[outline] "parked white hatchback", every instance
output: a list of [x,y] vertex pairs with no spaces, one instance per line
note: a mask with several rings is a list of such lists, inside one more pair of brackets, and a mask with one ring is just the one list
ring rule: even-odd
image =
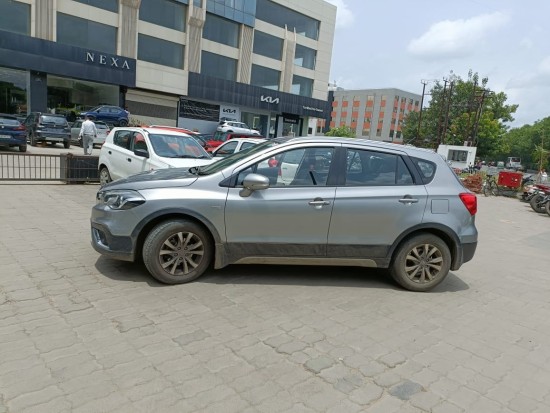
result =
[[113,129],[107,137],[104,144],[101,148],[98,167],[100,183],[104,185],[109,182],[145,171],[167,168],[191,167],[205,165],[213,162],[212,158],[195,139],[185,133],[151,128],[129,127],[119,127]]
[[246,123],[230,120],[221,120],[217,128],[217,131],[224,132],[229,132],[250,133],[260,135],[258,131],[251,129]]
[[223,159],[225,157],[232,154],[255,146],[260,143],[264,142],[267,140],[260,137],[256,138],[236,138],[228,140],[214,150],[212,154],[215,160]]

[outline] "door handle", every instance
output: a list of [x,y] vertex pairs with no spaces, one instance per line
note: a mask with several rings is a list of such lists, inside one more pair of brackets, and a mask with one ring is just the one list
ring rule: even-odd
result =
[[418,199],[410,197],[405,196],[404,198],[400,199],[399,198],[399,202],[405,204],[409,204],[418,203],[419,201]]
[[309,205],[314,207],[316,209],[321,209],[323,206],[330,205],[330,201],[326,201],[319,197],[318,197],[313,200],[308,202]]

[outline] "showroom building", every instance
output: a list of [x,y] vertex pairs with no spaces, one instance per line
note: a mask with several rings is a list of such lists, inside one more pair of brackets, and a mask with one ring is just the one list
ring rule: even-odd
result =
[[131,123],[176,125],[209,133],[214,131],[218,122],[224,118],[242,121],[259,130],[263,136],[306,135],[312,119],[326,119],[331,111],[327,89],[337,7],[323,0],[184,0],[4,0],[0,3],[0,111],[24,115],[31,111],[47,111],[59,113],[79,112],[101,104],[117,105],[129,109]]

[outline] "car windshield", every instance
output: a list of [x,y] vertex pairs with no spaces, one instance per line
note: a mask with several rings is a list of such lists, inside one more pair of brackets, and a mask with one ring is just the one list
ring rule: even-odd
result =
[[97,129],[108,129],[108,127],[105,123],[101,123],[97,122],[95,124]]
[[227,132],[218,131],[217,130],[211,139],[214,141],[223,142],[224,142],[227,140],[228,134]]
[[170,134],[149,134],[149,138],[153,147],[154,152],[160,157],[173,158],[184,158],[207,159],[212,158],[195,139],[189,136]]
[[199,171],[199,175],[208,175],[213,174],[220,171],[233,164],[238,162],[247,157],[253,154],[261,152],[266,149],[273,147],[282,143],[287,140],[279,140],[275,139],[258,144],[246,149],[236,152],[213,163],[205,166],[201,166]]

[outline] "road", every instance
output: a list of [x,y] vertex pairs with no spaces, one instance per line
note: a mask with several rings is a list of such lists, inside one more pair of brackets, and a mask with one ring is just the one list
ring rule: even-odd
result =
[[550,411],[550,288],[549,271],[550,217],[534,213],[527,204],[508,198],[480,198],[477,222],[481,238],[476,256],[430,293],[412,293],[397,287],[383,272],[354,268],[323,267],[233,266],[210,272],[191,284],[167,287],[152,280],[142,265],[114,261],[100,257],[90,246],[89,217],[98,185],[0,184],[0,412],[240,412],[347,412],[521,413]]

